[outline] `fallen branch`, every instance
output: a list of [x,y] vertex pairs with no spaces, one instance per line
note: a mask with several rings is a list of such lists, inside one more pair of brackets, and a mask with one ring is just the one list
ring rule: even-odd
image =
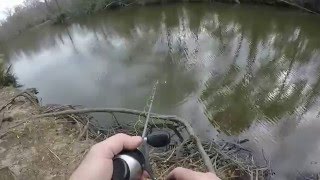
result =
[[34,101],[36,101],[35,98],[33,100],[33,96],[30,94],[37,94],[37,90],[34,88],[29,88],[31,89],[27,89],[19,93],[12,98],[4,105],[0,108],[0,112],[1,111],[14,102],[15,99],[21,96],[25,97],[27,99],[34,105],[38,105],[37,102]]
[[[109,114],[116,113],[121,113],[126,114],[139,115],[146,118],[147,112],[140,111],[131,109],[121,108],[94,108],[90,109],[84,108],[86,109],[68,110],[50,113],[41,114],[33,117],[35,118],[39,118],[46,117],[59,116],[64,115],[77,114],[96,113],[100,112],[103,113],[111,113]],[[154,113],[150,113],[150,117],[152,118],[156,118],[164,120],[168,120],[169,119],[177,117],[175,116],[162,115]],[[175,122],[179,122],[178,120]]]
[[177,117],[173,119],[174,118],[168,119],[170,120],[176,120],[183,123],[186,128],[186,129],[189,134],[192,140],[193,138],[196,142],[197,147],[200,153],[205,165],[207,168],[207,170],[213,173],[215,172],[212,164],[210,159],[208,155],[205,151],[198,136],[196,136],[194,131],[190,124],[183,119]]
[[[185,120],[176,116],[161,115],[153,113],[150,113],[150,117],[153,118],[172,121],[180,124],[184,126],[189,134],[190,135],[190,139],[194,140],[197,147],[207,169],[209,171],[214,173],[214,169],[210,159],[208,155],[205,151],[202,145],[200,140],[189,123]],[[121,108],[94,108],[90,109],[87,109],[69,110],[57,112],[43,114],[32,117],[34,118],[38,118],[47,117],[58,116],[74,114],[81,114],[98,112],[111,113],[122,113],[135,115],[139,116],[146,117],[148,113],[146,112],[131,109]]]

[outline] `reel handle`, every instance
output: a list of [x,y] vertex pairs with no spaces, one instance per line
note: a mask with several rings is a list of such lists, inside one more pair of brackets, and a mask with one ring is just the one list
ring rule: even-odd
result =
[[[131,151],[123,151],[113,159],[113,169],[112,180],[139,180],[142,175],[146,167],[145,165],[146,161],[145,157],[142,152],[138,149]],[[153,134],[147,136],[146,139],[147,144],[154,147],[163,147],[169,144],[170,142],[170,138],[169,134],[163,133],[159,134]]]
[[136,180],[140,179],[141,175],[142,175],[145,164],[145,158],[142,152],[137,149],[133,151],[124,151],[122,152],[113,159],[113,169],[112,180]]

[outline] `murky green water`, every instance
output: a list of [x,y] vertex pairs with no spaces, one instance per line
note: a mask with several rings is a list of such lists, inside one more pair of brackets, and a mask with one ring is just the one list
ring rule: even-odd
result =
[[319,142],[320,138],[319,100],[320,78],[320,17],[286,9],[266,7],[199,4],[177,4],[168,6],[135,7],[112,11],[76,21],[68,26],[55,26],[37,28],[8,43],[5,50],[11,61],[19,81],[27,87],[35,87],[39,89],[43,103],[80,104],[89,107],[120,107],[143,109],[150,94],[153,84],[158,79],[160,83],[154,105],[154,112],[179,115],[187,119],[203,138],[216,138],[218,132],[223,131],[218,136],[229,134],[250,139],[248,146],[262,158],[261,151],[270,160],[276,174],[276,179],[289,177],[299,171],[320,171]]

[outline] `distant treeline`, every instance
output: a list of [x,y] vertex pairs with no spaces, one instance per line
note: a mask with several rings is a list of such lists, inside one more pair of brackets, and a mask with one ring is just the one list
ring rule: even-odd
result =
[[[47,22],[56,23],[64,23],[67,19],[72,17],[91,14],[105,9],[127,6],[134,4],[138,4],[142,5],[154,3],[165,3],[181,1],[182,2],[212,2],[216,0],[47,0],[42,1],[38,0],[25,0],[23,4],[19,5],[12,9],[7,9],[3,12],[7,15],[7,19],[1,22],[0,31],[0,41],[4,41],[12,37],[16,36],[20,34],[25,30]],[[309,9],[315,11],[320,11],[320,0],[285,0],[286,1]],[[254,3],[273,4],[280,3],[284,0],[218,0],[217,1],[221,2],[238,3]]]

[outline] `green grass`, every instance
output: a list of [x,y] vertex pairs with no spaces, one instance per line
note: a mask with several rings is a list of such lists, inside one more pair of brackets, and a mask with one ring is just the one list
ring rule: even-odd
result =
[[20,86],[17,81],[17,79],[13,73],[12,73],[11,69],[11,65],[7,66],[4,61],[3,58],[3,57],[0,53],[0,88],[2,88],[8,86],[18,87]]

